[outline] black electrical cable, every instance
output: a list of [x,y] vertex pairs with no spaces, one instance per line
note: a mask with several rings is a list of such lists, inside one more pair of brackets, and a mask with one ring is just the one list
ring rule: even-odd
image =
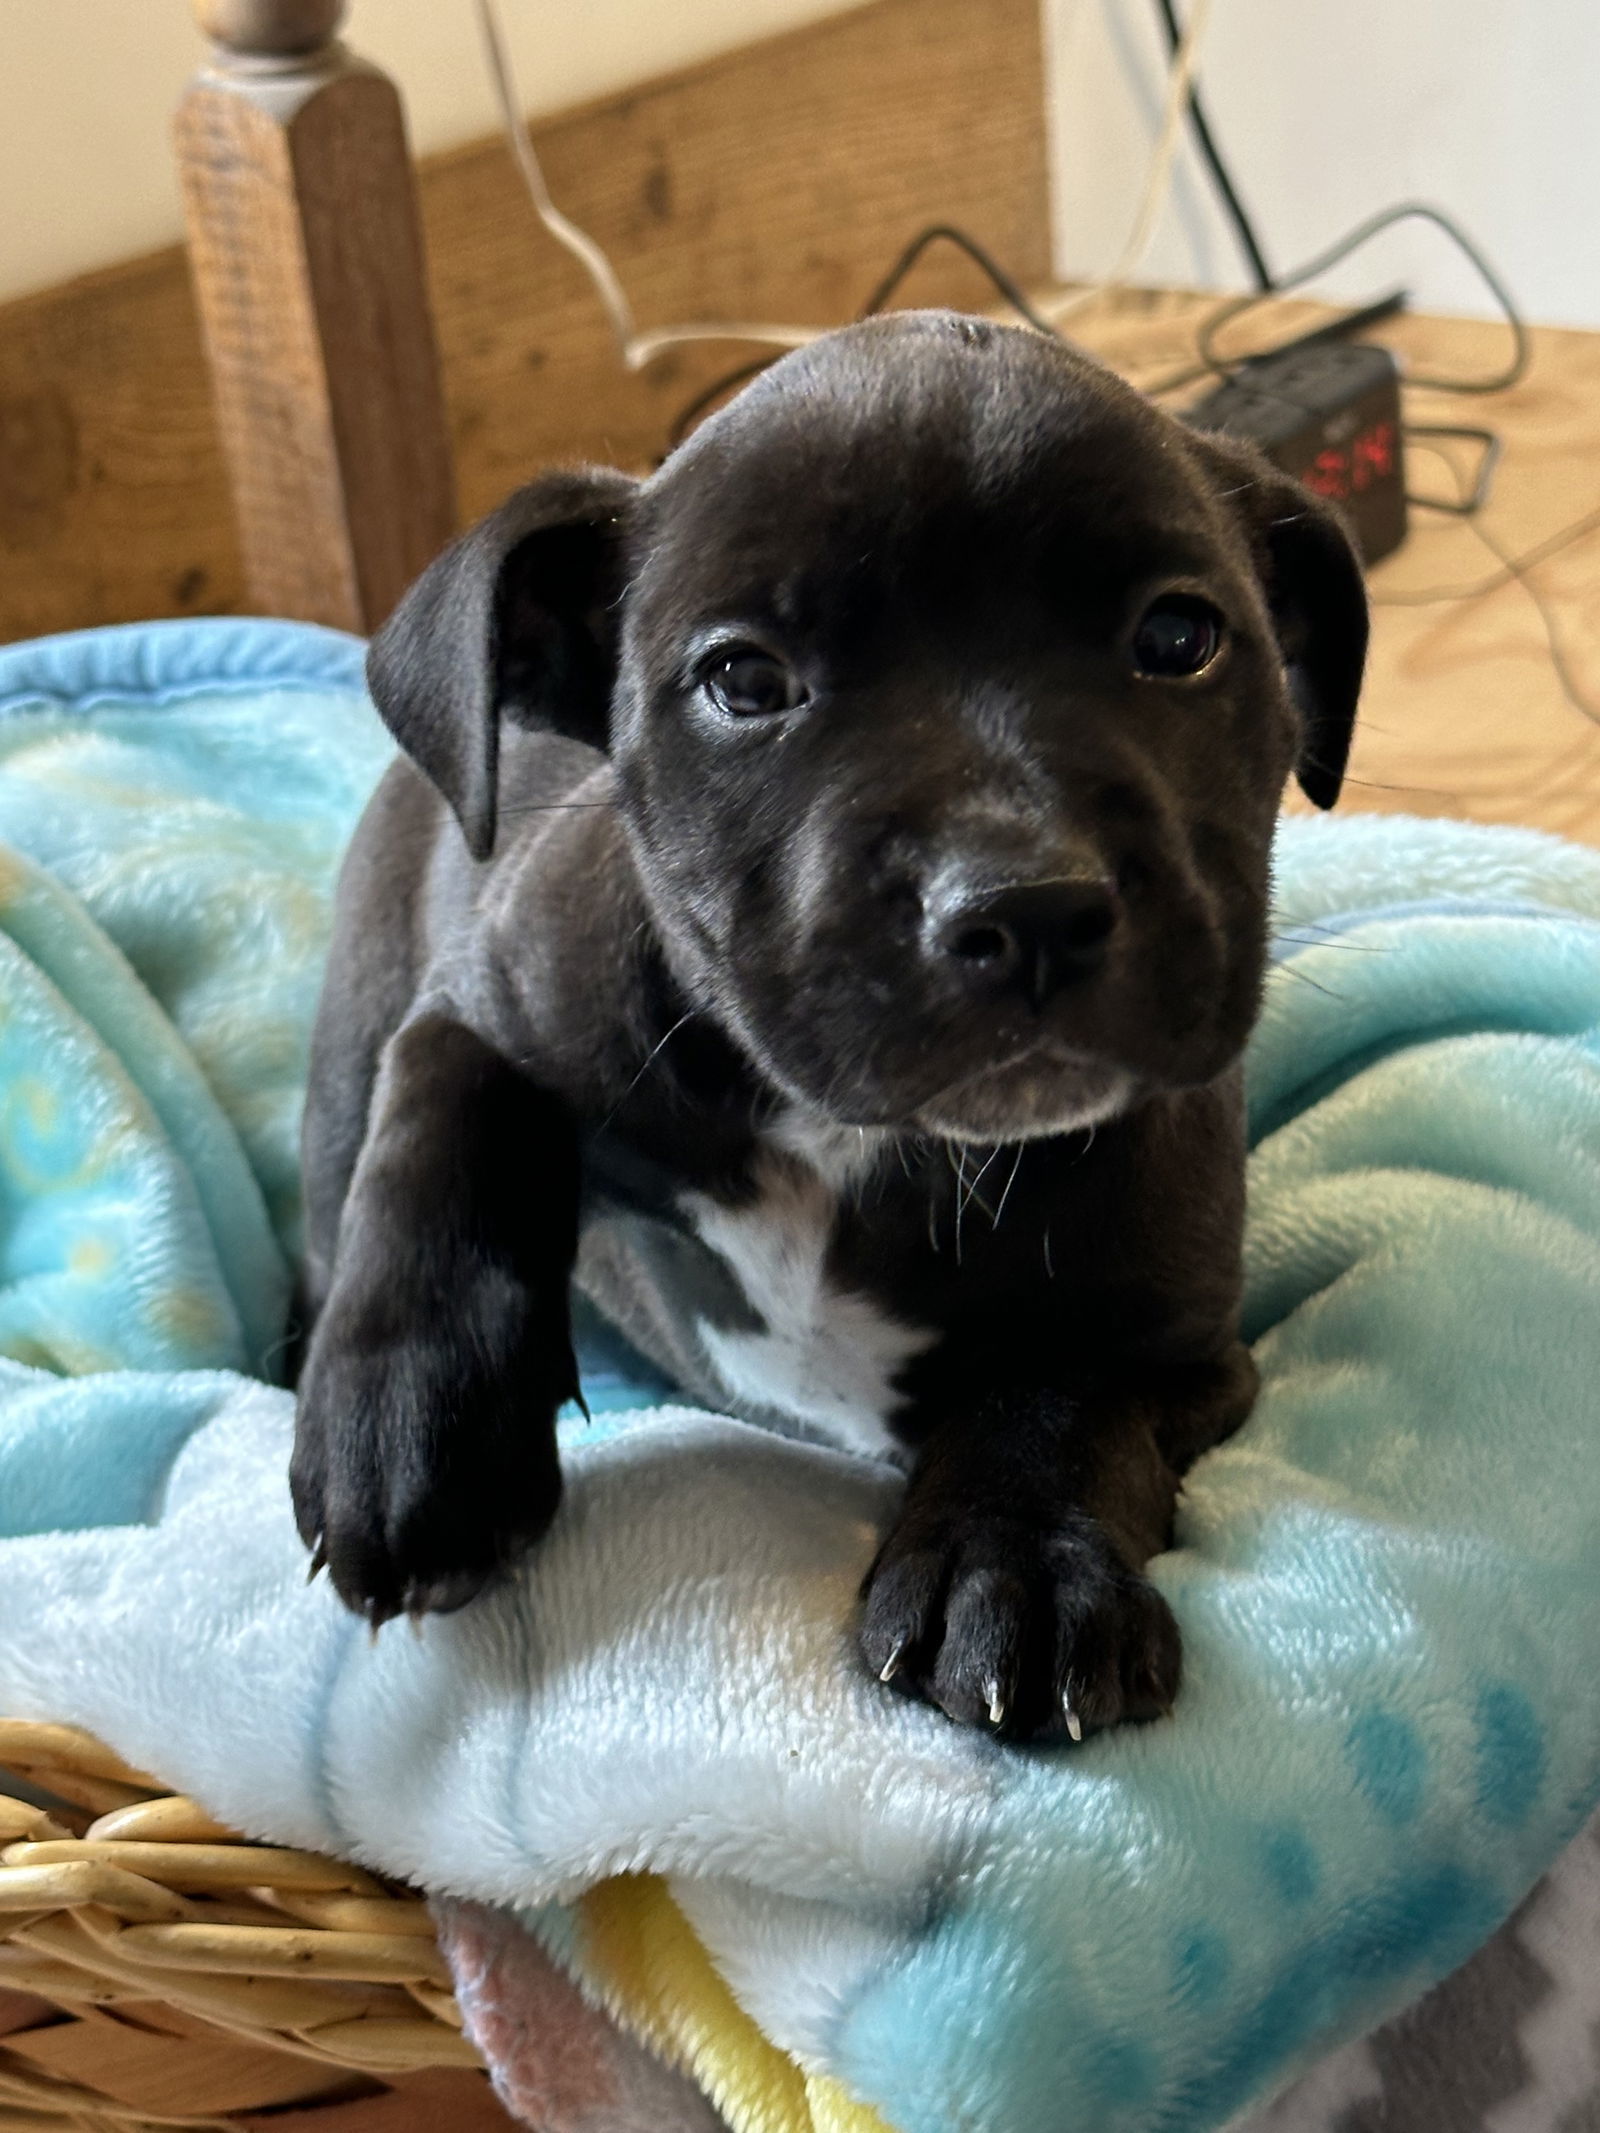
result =
[[[1600,508],[1596,508],[1563,526],[1532,547],[1515,556],[1501,555],[1501,569],[1476,580],[1407,590],[1377,591],[1371,597],[1375,606],[1416,607],[1472,601],[1497,590],[1562,551],[1600,529]],[[1481,537],[1482,527],[1474,527]]]
[[1401,288],[1312,328],[1266,350],[1253,353],[1242,359],[1242,367],[1274,360],[1288,353],[1299,353],[1336,342],[1342,342],[1405,309],[1409,299],[1407,291]]
[[[1251,220],[1240,199],[1233,180],[1216,145],[1197,87],[1191,85],[1187,102],[1188,114],[1199,150],[1209,170],[1226,213],[1232,223],[1255,284],[1259,293],[1270,293],[1276,285]],[[1172,0],[1156,0],[1171,52],[1175,57],[1181,44],[1182,33]]]
[[1220,376],[1226,379],[1282,356],[1348,338],[1404,309],[1409,300],[1407,291],[1398,288],[1365,305],[1339,315],[1314,328],[1230,360],[1226,365],[1204,361],[1187,364],[1179,369],[1137,386],[1147,397],[1158,398],[1204,379]]
[[1600,726],[1600,709],[1585,693],[1574,670],[1556,614],[1537,589],[1525,559],[1508,553],[1504,546],[1476,518],[1468,518],[1467,522],[1475,536],[1499,561],[1508,578],[1516,581],[1536,612],[1546,639],[1551,665],[1562,692],[1570,706],[1593,725]]
[[[1425,219],[1450,237],[1471,264],[1500,307],[1513,337],[1513,353],[1504,369],[1485,378],[1453,378],[1410,372],[1405,381],[1408,385],[1471,395],[1504,391],[1523,377],[1531,357],[1531,345],[1526,327],[1509,292],[1473,241],[1442,211],[1425,202],[1407,202],[1372,216],[1317,256],[1278,280],[1277,293],[1285,293],[1321,276],[1387,228],[1407,219]],[[1261,302],[1265,293],[1260,291],[1227,301],[1208,317],[1197,336],[1197,355],[1207,367],[1226,377],[1237,369],[1241,358],[1220,356],[1215,341],[1224,326]]]
[[769,367],[783,351],[778,351],[757,358],[719,376],[681,408],[669,424],[667,435],[667,451],[675,449],[685,438],[701,415],[707,411],[729,390],[743,384]]
[[[1458,494],[1452,498],[1407,492],[1407,504],[1462,517],[1473,517],[1488,504],[1503,448],[1503,439],[1495,431],[1475,425],[1405,423],[1401,428],[1404,439],[1434,453],[1449,469],[1458,486]],[[1433,441],[1441,438],[1465,441],[1480,448],[1470,484],[1463,489],[1458,463]]]
[[856,316],[861,320],[881,312],[925,249],[938,239],[954,244],[979,266],[1011,306],[1035,329],[1056,338],[1061,337],[1057,328],[1033,308],[1017,283],[974,238],[952,224],[932,224],[925,228],[910,242]]
[[[1386,229],[1408,219],[1426,220],[1450,237],[1477,272],[1502,310],[1513,339],[1512,358],[1501,371],[1477,380],[1412,373],[1404,381],[1411,386],[1471,395],[1503,391],[1522,379],[1531,358],[1531,342],[1521,315],[1499,276],[1470,238],[1443,212],[1427,203],[1409,202],[1374,215],[1317,256],[1272,285],[1223,303],[1202,325],[1197,336],[1198,363],[1142,388],[1152,396],[1163,395],[1208,373],[1229,378],[1251,360],[1251,356],[1222,357],[1214,346],[1223,327],[1271,295],[1286,293],[1320,276]],[[1035,329],[1059,336],[1058,329],[1034,310],[1014,280],[978,242],[953,225],[937,224],[925,228],[909,244],[857,316],[866,318],[883,307],[927,245],[939,239],[954,243],[979,265],[1001,293]],[[679,411],[668,431],[668,449],[680,443],[699,416],[729,390],[763,371],[776,357],[767,355],[722,375]],[[1305,345],[1350,333],[1398,308],[1404,297],[1398,291],[1285,345]]]
[[[1473,582],[1373,595],[1375,606],[1412,607],[1475,602],[1515,581],[1536,611],[1545,637],[1552,670],[1567,703],[1592,724],[1600,725],[1600,706],[1587,696],[1574,669],[1555,611],[1539,592],[1532,571],[1557,553],[1600,529],[1600,510],[1590,511],[1518,555],[1511,553],[1481,521],[1475,508],[1485,485],[1480,471],[1471,494],[1457,499],[1414,497],[1407,501],[1461,516],[1476,538],[1495,556],[1500,567],[1490,575]],[[1480,441],[1491,433],[1423,427],[1419,441],[1443,458],[1448,456],[1427,440],[1442,435],[1464,435]]]
[[[855,316],[859,320],[874,316],[884,308],[928,246],[939,240],[958,247],[982,270],[1005,300],[1036,330],[1059,339],[1059,330],[1035,310],[1018,284],[981,243],[955,225],[939,223],[926,226],[907,245]],[[779,358],[775,353],[745,363],[717,378],[680,409],[667,430],[669,451],[682,441],[698,418],[729,390],[750,380]]]

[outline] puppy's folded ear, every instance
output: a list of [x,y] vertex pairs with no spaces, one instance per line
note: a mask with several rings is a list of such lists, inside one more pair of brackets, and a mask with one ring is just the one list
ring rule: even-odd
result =
[[445,550],[414,584],[371,643],[366,672],[373,700],[401,746],[452,807],[474,858],[488,858],[495,838],[500,718],[555,732],[602,749],[606,744],[614,665],[613,607],[620,588],[622,538],[637,481],[611,469],[582,469],[549,475],[516,492],[501,508]]
[[1213,434],[1196,436],[1220,490],[1246,529],[1304,731],[1295,773],[1305,795],[1319,808],[1330,809],[1338,799],[1351,743],[1369,636],[1368,604],[1359,554],[1342,517],[1327,503],[1251,449]]

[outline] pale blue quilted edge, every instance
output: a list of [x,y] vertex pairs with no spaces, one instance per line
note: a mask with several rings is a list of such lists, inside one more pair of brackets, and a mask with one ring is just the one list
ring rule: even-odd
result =
[[176,701],[196,694],[241,693],[288,686],[364,693],[364,640],[319,625],[250,617],[217,617],[131,623],[75,632],[0,647],[0,715],[35,709],[83,710],[99,703],[126,701]]

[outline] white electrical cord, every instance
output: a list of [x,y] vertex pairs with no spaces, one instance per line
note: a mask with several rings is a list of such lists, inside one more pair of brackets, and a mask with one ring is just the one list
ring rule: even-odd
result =
[[1105,274],[1067,296],[1039,303],[1040,313],[1054,322],[1068,317],[1104,295],[1124,287],[1148,249],[1169,190],[1178,151],[1182,141],[1190,92],[1215,0],[1195,0],[1170,64],[1162,121],[1147,169],[1139,205],[1122,250]]
[[[495,0],[475,0],[488,66],[508,141],[541,224],[585,267],[608,317],[624,364],[637,372],[668,348],[694,343],[738,341],[796,349],[822,337],[827,328],[747,322],[693,322],[639,333],[630,302],[606,252],[584,231],[558,210],[551,195],[520,103]],[[1146,253],[1168,191],[1183,132],[1189,93],[1215,0],[1195,0],[1169,69],[1164,110],[1135,217],[1121,252],[1107,274],[1067,296],[1039,305],[1040,314],[1054,321],[1070,316],[1100,296],[1123,286]]]
[[820,338],[827,328],[732,322],[697,322],[640,333],[626,294],[608,256],[590,236],[562,214],[553,202],[520,104],[494,0],[476,0],[490,72],[508,140],[536,212],[543,225],[585,268],[608,315],[624,364],[631,370],[639,370],[669,347],[708,341],[744,341],[796,348]]

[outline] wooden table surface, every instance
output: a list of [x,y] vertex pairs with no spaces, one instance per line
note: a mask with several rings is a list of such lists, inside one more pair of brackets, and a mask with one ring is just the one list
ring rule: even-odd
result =
[[[1522,382],[1507,392],[1469,396],[1408,389],[1404,409],[1409,422],[1482,424],[1500,433],[1504,450],[1490,497],[1477,522],[1415,509],[1405,544],[1373,572],[1374,640],[1360,726],[1342,807],[1525,823],[1600,845],[1600,333],[1538,329],[1533,332],[1533,360]],[[1144,386],[1193,361],[1196,325],[1216,303],[1213,297],[1124,291],[1074,315],[1064,329]],[[1505,366],[1509,332],[1495,322],[1400,316],[1372,332],[1418,371],[1484,376]],[[1225,352],[1269,345],[1326,313],[1307,303],[1264,305],[1223,336]],[[1407,486],[1414,493],[1451,493],[1451,471],[1420,446],[1410,452]],[[1583,530],[1527,571],[1549,621],[1489,544],[1514,560],[1573,527]],[[1436,589],[1468,594],[1419,605],[1403,603]],[[1553,632],[1572,693],[1565,690],[1552,657]],[[1450,446],[1468,474],[1474,448]],[[1178,409],[1199,387],[1168,401]]]

